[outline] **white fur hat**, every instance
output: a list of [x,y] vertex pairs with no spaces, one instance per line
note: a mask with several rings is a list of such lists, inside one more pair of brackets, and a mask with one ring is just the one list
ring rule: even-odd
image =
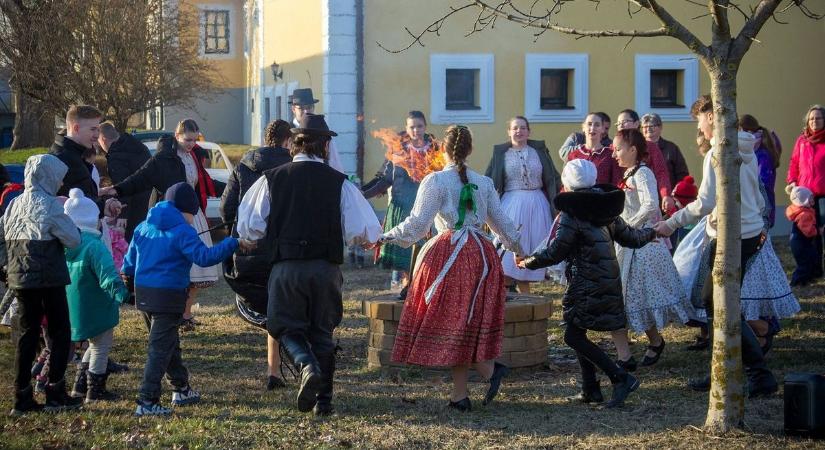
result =
[[97,229],[100,210],[95,202],[85,197],[83,191],[77,188],[72,188],[69,193],[69,197],[64,204],[64,211],[78,227],[82,228]]
[[597,171],[595,165],[590,161],[582,159],[576,159],[566,163],[563,169],[562,176],[562,183],[567,191],[593,187],[595,185],[597,177]]
[[801,206],[810,206],[813,201],[813,195],[812,191],[805,187],[795,187],[791,190],[790,197],[791,201],[794,205]]

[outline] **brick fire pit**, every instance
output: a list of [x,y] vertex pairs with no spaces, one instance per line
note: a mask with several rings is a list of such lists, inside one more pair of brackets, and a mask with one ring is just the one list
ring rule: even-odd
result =
[[[505,309],[504,336],[501,355],[497,360],[513,368],[543,365],[547,360],[548,345],[547,340],[547,323],[552,311],[552,300],[544,296],[509,293]],[[368,351],[368,367],[373,368],[401,365],[391,362],[391,355],[397,329],[403,307],[403,301],[398,300],[396,294],[386,294],[362,302],[362,313],[369,318]]]

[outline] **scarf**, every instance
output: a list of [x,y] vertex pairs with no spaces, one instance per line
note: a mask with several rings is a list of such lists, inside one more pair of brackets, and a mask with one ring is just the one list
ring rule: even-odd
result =
[[803,133],[807,140],[812,144],[817,144],[825,142],[825,128],[815,131],[812,130],[808,127],[806,127]]
[[202,212],[206,213],[207,201],[207,197],[216,197],[216,190],[213,181],[204,167],[194,148],[190,153],[190,154],[194,161],[197,169],[198,177],[198,181],[196,185],[197,191]]

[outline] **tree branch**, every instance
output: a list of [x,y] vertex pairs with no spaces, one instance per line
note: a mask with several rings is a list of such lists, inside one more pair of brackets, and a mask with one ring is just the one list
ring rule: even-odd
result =
[[729,0],[709,0],[708,6],[711,12],[711,15],[713,19],[713,46],[726,45],[731,40],[731,32],[727,12],[729,6]]
[[[755,7],[753,15],[745,24],[733,43],[733,51],[731,56],[737,60],[741,60],[748,50],[763,26],[773,15],[783,0],[761,0],[759,4]],[[795,0],[795,4],[799,2]]]
[[692,51],[701,57],[708,58],[710,54],[710,50],[698,37],[685,27],[676,19],[663,7],[658,2],[658,0],[642,0],[640,4],[653,14],[669,31],[669,36],[676,38],[687,46]]

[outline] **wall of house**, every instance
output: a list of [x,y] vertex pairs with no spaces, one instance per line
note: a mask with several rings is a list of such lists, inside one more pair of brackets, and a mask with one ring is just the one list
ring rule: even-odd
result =
[[[502,20],[496,21],[495,28],[466,37],[476,16],[475,11],[467,11],[448,20],[440,32],[441,36],[429,35],[424,38],[425,47],[414,45],[406,51],[395,54],[382,50],[375,41],[394,49],[408,45],[409,37],[403,29],[422,30],[457,1],[426,0],[388,3],[380,0],[364,0],[365,44],[365,123],[367,130],[364,174],[367,179],[381,166],[384,151],[377,141],[368,137],[371,130],[384,127],[402,128],[407,110],[419,109],[430,115],[430,58],[432,54],[492,54],[494,59],[494,97],[493,120],[489,123],[467,123],[473,130],[475,149],[469,163],[475,170],[484,171],[489,160],[493,145],[507,140],[507,118],[525,113],[525,55],[529,53],[587,53],[589,66],[588,103],[584,109],[606,111],[615,121],[618,111],[635,105],[635,58],[637,54],[690,54],[683,44],[671,38],[637,38],[630,42],[625,38],[580,39],[551,32],[534,39],[533,31]],[[754,114],[764,126],[776,130],[784,146],[780,180],[776,188],[779,203],[787,202],[782,189],[790,152],[802,126],[801,117],[811,104],[824,101],[818,80],[825,69],[825,48],[810,44],[822,40],[825,34],[821,23],[811,21],[793,11],[784,18],[791,26],[769,22],[759,36],[760,43],[754,43],[740,71],[738,97],[739,112]],[[579,6],[565,5],[565,12],[556,21],[580,28],[603,27],[641,29],[655,28],[659,25],[643,13],[631,20],[623,2],[600,2],[596,11],[592,3],[578,2]],[[695,146],[696,124],[686,121],[666,121],[663,136],[681,146],[693,173],[699,173],[702,165]],[[580,128],[579,122],[553,123],[532,122],[532,138],[545,139],[559,169],[562,163],[555,151],[570,133]],[[707,11],[687,2],[667,5],[675,16],[682,18],[699,37],[707,42],[710,32],[710,18],[690,19]],[[699,64],[699,93],[709,92],[709,79]],[[439,136],[445,125],[431,125],[428,130]],[[736,14],[731,13],[735,28],[739,29]],[[385,200],[378,200],[375,205],[383,209]]]

